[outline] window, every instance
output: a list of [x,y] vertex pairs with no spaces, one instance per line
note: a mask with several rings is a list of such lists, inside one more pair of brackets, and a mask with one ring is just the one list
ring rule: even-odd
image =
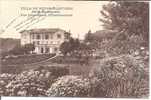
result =
[[61,35],[59,34],[57,34],[57,38],[60,39],[61,37]]
[[35,41],[33,41],[34,46],[35,45]]
[[24,44],[26,44],[26,41],[24,41]]
[[54,48],[54,51],[57,51],[58,49],[59,48]]
[[32,34],[32,39],[34,39],[34,34]]
[[60,44],[60,41],[58,41],[57,44]]
[[50,38],[53,39],[53,35],[51,33]]
[[38,39],[40,39],[40,35],[38,33],[37,38]]
[[41,41],[40,44],[44,44],[44,41]]
[[49,34],[45,35],[45,39],[49,39],[49,35],[47,35]]
[[50,44],[53,44],[53,41],[51,41]]
[[43,53],[43,48],[41,48],[41,53]]
[[46,50],[45,53],[49,53],[49,48],[47,47],[44,49]]
[[37,45],[41,44],[40,43],[40,41],[37,41]]

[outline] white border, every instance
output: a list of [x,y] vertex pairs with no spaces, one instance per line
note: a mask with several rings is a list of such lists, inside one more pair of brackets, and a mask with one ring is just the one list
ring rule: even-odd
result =
[[[70,97],[68,98],[64,97],[66,98],[60,97],[61,98],[55,97],[0,97],[0,100],[51,100],[49,99],[58,100],[72,100],[70,99],[75,100],[118,100],[116,99],[121,100],[139,100],[137,99],[144,100],[149,100],[150,98],[151,93],[150,89],[150,85],[149,88],[149,98],[145,99],[137,98],[139,99],[133,98],[75,98],[77,97],[72,98]],[[151,35],[150,33],[151,25],[150,27],[151,21],[150,19],[149,22],[149,38],[151,39]],[[151,7],[151,5],[149,5],[149,16],[151,16],[151,9],[150,11]],[[149,44],[150,43],[149,47],[150,46],[151,48],[151,40],[150,40]],[[150,78],[150,82],[149,80],[151,86],[151,76]],[[148,71],[151,72],[151,68],[148,69],[150,70]],[[149,61],[150,62],[151,62],[151,59],[149,59]],[[149,50],[150,48],[149,52],[151,52],[150,49],[151,51],[150,47]],[[151,1],[149,1],[149,4],[150,4]],[[149,63],[149,68],[150,67],[150,65],[150,63]],[[150,76],[150,73],[149,74]]]

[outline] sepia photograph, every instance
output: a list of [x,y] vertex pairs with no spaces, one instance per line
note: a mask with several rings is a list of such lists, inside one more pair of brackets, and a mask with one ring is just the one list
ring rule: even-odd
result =
[[147,1],[111,1],[56,1],[36,0],[40,2],[34,2],[34,0],[29,0],[25,2],[21,0],[1,0],[0,3],[0,96],[11,97],[62,97],[99,98],[149,98],[149,2]]

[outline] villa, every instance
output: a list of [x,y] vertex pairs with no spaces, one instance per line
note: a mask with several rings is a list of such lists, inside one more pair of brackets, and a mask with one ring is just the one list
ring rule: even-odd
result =
[[65,41],[68,41],[70,36],[70,33],[58,28],[51,28],[47,29],[35,29],[25,30],[19,33],[21,33],[21,45],[30,44],[30,43],[34,44],[35,48],[34,53],[38,54],[49,53],[59,53],[59,48],[61,44]]

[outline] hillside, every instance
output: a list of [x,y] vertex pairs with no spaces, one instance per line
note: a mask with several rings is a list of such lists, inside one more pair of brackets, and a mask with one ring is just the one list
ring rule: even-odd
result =
[[1,52],[5,52],[9,51],[15,47],[15,46],[20,45],[20,39],[4,38],[0,38],[0,52],[3,53]]

